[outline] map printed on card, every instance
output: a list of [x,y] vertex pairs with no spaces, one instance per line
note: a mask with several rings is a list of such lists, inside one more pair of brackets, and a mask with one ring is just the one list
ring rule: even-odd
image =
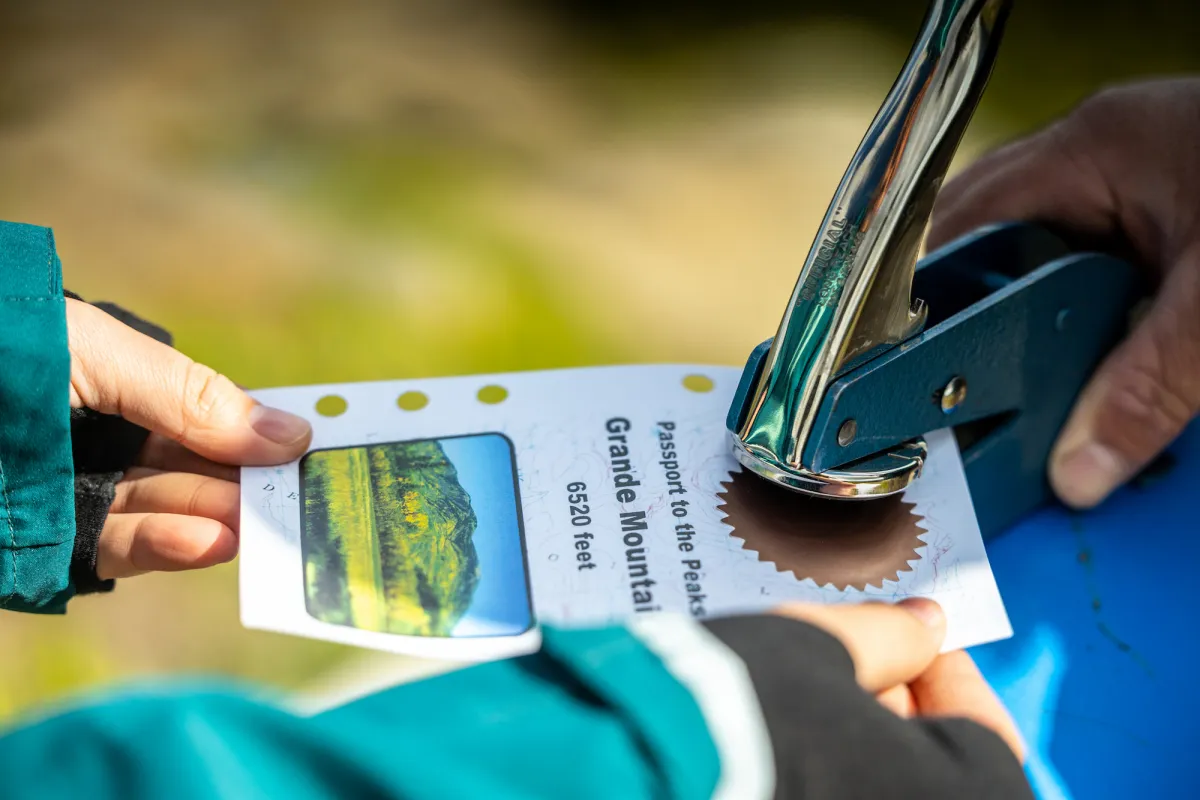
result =
[[765,610],[789,601],[833,603],[924,596],[936,599],[948,614],[947,651],[1011,636],[1011,629],[985,553],[953,434],[947,430],[931,432],[924,473],[902,495],[852,503],[813,498],[783,489],[743,470],[731,454],[724,419],[742,371],[735,368],[658,365],[605,367],[496,375],[268,389],[253,393],[258,400],[308,418],[315,428],[311,450],[297,463],[242,469],[241,614],[246,626],[425,657],[481,661],[533,651],[540,645],[539,626],[602,624],[645,613],[676,612],[702,618]]

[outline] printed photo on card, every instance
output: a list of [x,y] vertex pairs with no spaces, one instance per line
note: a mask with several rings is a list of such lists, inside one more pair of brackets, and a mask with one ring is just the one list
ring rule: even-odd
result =
[[731,455],[724,419],[741,372],[733,368],[666,365],[595,368],[438,379],[283,388],[255,392],[259,400],[309,418],[315,428],[312,450],[292,465],[242,470],[241,616],[247,626],[420,656],[479,661],[532,651],[540,645],[539,625],[601,624],[648,613],[671,612],[702,618],[766,610],[785,602],[851,602],[928,595],[943,604],[949,621],[947,650],[1009,637],[1011,630],[983,548],[957,448],[950,431],[933,431],[923,475],[901,495],[863,502],[840,502],[797,494],[745,472]]
[[301,537],[306,606],[309,615],[321,621],[375,632],[434,637],[512,636],[527,632],[533,624],[514,456],[511,442],[501,433],[471,435],[310,451],[300,462]]

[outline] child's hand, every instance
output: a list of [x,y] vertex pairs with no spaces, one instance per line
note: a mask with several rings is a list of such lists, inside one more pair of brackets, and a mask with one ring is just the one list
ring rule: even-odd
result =
[[[1148,315],[1099,370],[1082,395],[1051,456],[1049,476],[1060,499],[1072,506],[1091,507],[1139,470],[1174,439],[1200,409],[1200,146],[1200,78],[1152,81],[1110,89],[1091,98],[1058,123],[981,159],[943,189],[937,200],[928,244],[934,248],[983,224],[1013,220],[1037,221],[1072,234],[1086,245],[1130,253],[1161,287]],[[1079,302],[1087,302],[1087,286],[1079,288]]]
[[930,600],[913,598],[894,605],[871,603],[847,605],[788,605],[775,612],[820,627],[840,640],[851,656],[859,685],[900,717],[962,717],[975,721],[999,735],[1020,761],[1024,758],[1023,742],[1010,716],[966,653],[960,651],[938,655],[945,633],[946,618],[939,605]]
[[147,571],[200,568],[228,561],[236,555],[239,508],[238,465],[266,465],[286,462],[303,455],[311,439],[311,427],[302,418],[257,404],[227,378],[119,322],[97,308],[70,298],[65,301],[71,361],[71,405],[122,417],[153,432],[135,466],[118,485],[116,497],[100,537],[96,574],[103,579],[124,577]]

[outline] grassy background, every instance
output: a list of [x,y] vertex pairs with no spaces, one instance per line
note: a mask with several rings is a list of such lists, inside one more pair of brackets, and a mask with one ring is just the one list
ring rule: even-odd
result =
[[[185,2],[42,0],[0,7],[0,218],[54,226],[69,287],[88,298],[115,300],[172,329],[180,348],[251,387],[641,361],[740,363],[752,345],[771,333],[829,196],[905,55],[924,3],[628,2],[482,0]],[[362,655],[348,649],[242,630],[237,622],[235,566],[192,575],[150,576],[123,582],[113,597],[81,599],[64,619],[0,616],[0,719],[84,688],[150,675],[213,672],[285,689],[302,688]],[[1017,4],[1002,59],[961,158],[1056,116],[1105,82],[1196,67],[1200,14],[1183,2],[1092,2],[1084,15],[1065,0]]]

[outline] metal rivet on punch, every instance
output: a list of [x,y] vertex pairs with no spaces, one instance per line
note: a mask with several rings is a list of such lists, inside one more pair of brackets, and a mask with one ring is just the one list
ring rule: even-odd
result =
[[857,422],[853,417],[844,421],[838,431],[837,440],[839,445],[843,447],[847,446],[853,442],[857,434]]
[[939,403],[943,413],[948,414],[957,409],[965,400],[967,393],[967,384],[964,378],[955,375],[941,391],[939,397]]
[[1064,331],[1066,329],[1068,320],[1070,315],[1070,309],[1061,309],[1058,313],[1055,319],[1055,329],[1060,332]]

